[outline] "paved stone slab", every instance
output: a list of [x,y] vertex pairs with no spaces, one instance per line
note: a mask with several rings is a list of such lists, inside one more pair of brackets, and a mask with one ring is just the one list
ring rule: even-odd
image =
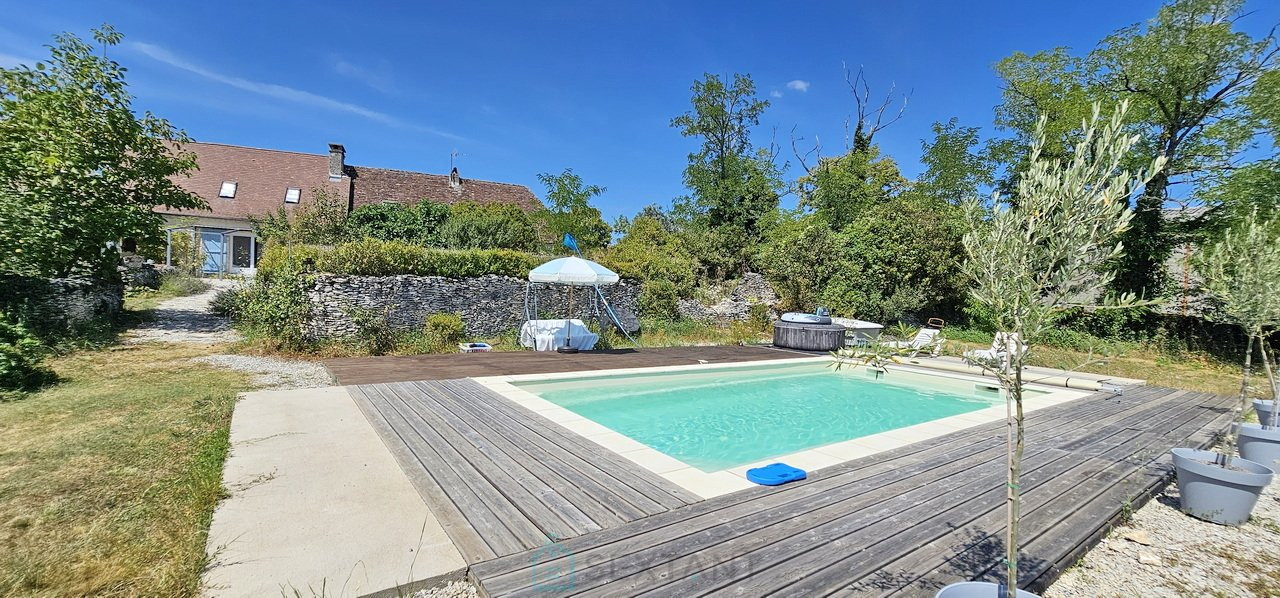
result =
[[303,595],[362,595],[418,580],[459,573],[466,563],[344,388],[330,388],[247,393],[238,403],[231,427],[232,450],[224,469],[224,484],[231,494],[215,511],[207,548],[213,562],[205,577],[205,596],[222,597],[293,595],[295,589]]

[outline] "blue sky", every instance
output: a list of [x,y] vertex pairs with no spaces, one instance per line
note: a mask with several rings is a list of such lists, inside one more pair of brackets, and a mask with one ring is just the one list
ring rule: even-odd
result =
[[[843,148],[843,124],[853,108],[841,64],[863,65],[876,95],[893,85],[911,97],[904,117],[875,138],[910,176],[919,172],[920,143],[932,122],[955,117],[987,134],[1000,89],[991,65],[1015,50],[1030,52],[1065,44],[1084,52],[1113,29],[1149,18],[1160,4],[1157,0],[996,1],[750,2],[493,2],[369,3],[287,2],[33,2],[0,0],[0,67],[44,57],[43,47],[55,32],[71,31],[87,37],[89,28],[108,21],[127,36],[111,56],[126,66],[136,106],[167,118],[199,140],[318,153],[332,140],[346,144],[349,163],[443,173],[456,149],[462,176],[527,184],[542,197],[536,174],[571,167],[589,182],[609,188],[598,204],[610,219],[685,194],[680,175],[696,143],[669,127],[670,119],[688,109],[690,83],[704,73],[750,73],[772,105],[764,117],[757,142],[768,143],[773,132],[796,173],[788,142],[792,131],[808,139],[821,138],[828,154]],[[1280,21],[1280,2],[1254,0],[1244,28],[1256,34]]]

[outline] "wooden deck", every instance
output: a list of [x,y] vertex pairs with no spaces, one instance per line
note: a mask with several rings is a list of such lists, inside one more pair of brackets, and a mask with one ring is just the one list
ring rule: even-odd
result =
[[722,363],[802,357],[806,354],[760,346],[688,346],[680,347],[592,351],[575,354],[561,354],[553,352],[504,352],[348,358],[327,360],[324,364],[339,385],[367,384],[421,380],[438,380],[488,376],[545,373],[696,364],[701,362]]
[[[931,596],[941,586],[961,579],[998,579],[1003,553],[1005,448],[1003,422],[987,424],[817,471],[808,480],[776,488],[759,487],[703,501],[666,481],[468,380],[360,386],[352,392],[471,566],[468,574],[483,596],[513,596],[874,595]],[[1022,586],[1041,591],[1094,544],[1127,508],[1137,508],[1168,480],[1168,448],[1203,445],[1229,424],[1231,398],[1155,387],[1140,387],[1119,395],[1102,393],[1030,413],[1023,481]]]
[[352,387],[351,393],[469,564],[520,552],[667,511],[699,501],[699,497],[601,447],[526,410],[470,380],[381,384]]
[[[931,596],[940,586],[963,579],[998,579],[1003,554],[1005,449],[1002,423],[981,426],[822,470],[805,481],[776,488],[757,487],[560,542],[553,551],[545,548],[473,565],[469,574],[486,596],[774,595],[879,595]],[[1146,386],[1121,396],[1099,394],[1030,414],[1024,472],[1022,586],[1035,590],[1044,588],[1100,538],[1127,506],[1138,506],[1167,481],[1169,447],[1201,446],[1229,423],[1231,398]]]

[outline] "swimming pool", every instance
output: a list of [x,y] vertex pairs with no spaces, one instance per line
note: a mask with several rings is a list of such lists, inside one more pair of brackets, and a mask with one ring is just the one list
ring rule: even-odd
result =
[[861,366],[836,371],[823,362],[809,362],[743,367],[516,382],[515,386],[705,472],[713,472],[821,446],[988,408],[1003,403],[999,389],[986,382],[894,370],[881,377]]

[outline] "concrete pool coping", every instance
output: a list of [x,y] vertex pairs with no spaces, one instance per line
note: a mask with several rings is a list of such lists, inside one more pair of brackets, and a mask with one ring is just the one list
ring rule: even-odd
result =
[[[705,499],[756,486],[746,479],[746,470],[779,461],[810,471],[824,468],[971,427],[1005,419],[1006,407],[1000,405],[808,449],[719,471],[706,472],[518,387],[514,383],[627,375],[761,367],[762,362],[738,362],[552,373],[475,377],[474,381],[515,403],[572,432]],[[1030,383],[1026,387],[1046,394],[1024,399],[1024,412],[1028,413],[1081,398],[1090,394],[1102,385],[1096,381],[1089,383],[1079,378],[1075,379],[1074,388],[1068,386],[1073,381],[1064,376],[1061,387]],[[895,364],[890,368],[914,373],[990,384],[992,379],[948,369],[934,368],[916,362],[908,364]],[[830,362],[828,355],[768,361],[768,366]]]

